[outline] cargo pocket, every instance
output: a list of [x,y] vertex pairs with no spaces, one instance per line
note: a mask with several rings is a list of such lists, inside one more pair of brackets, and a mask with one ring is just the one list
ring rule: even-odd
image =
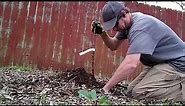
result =
[[181,78],[182,77],[177,74],[167,74],[169,75],[165,75],[164,78],[165,81],[171,81],[180,80]]
[[185,78],[184,76],[181,83],[182,91],[181,89],[182,93],[182,98],[184,102],[185,100]]

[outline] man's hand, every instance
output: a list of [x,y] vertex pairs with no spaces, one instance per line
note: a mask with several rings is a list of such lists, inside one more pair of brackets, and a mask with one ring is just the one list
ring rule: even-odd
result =
[[105,94],[111,94],[111,93],[108,88],[107,89],[105,85],[103,88],[104,95]]
[[101,35],[103,31],[103,29],[100,23],[101,22],[95,21],[93,21],[91,25],[92,32],[95,34],[100,34]]
[[113,94],[109,91],[105,91],[102,87],[100,90],[100,94],[101,93],[105,95],[110,95]]

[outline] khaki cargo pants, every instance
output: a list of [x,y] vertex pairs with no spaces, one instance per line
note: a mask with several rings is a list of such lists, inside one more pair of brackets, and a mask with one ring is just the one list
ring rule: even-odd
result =
[[170,65],[166,64],[161,64],[153,67],[149,67],[145,66],[142,72],[129,84],[128,89],[128,93],[130,92],[133,97],[137,99],[141,99],[152,100],[152,99],[157,100],[164,100],[169,99],[167,100],[181,101],[185,101],[185,74],[175,71]]

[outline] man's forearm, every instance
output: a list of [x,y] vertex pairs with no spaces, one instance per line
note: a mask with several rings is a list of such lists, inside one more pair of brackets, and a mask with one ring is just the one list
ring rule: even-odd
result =
[[124,61],[120,64],[118,68],[115,72],[111,78],[103,88],[105,92],[107,92],[115,85],[123,80],[127,80],[129,76],[130,75],[135,71],[139,63],[140,54],[135,54],[128,56],[128,55],[126,56]]
[[113,38],[111,37],[104,31],[101,35],[102,38],[106,46],[112,50],[112,51],[117,49],[116,44]]
[[130,74],[131,74],[135,71],[135,67],[128,65],[124,65],[126,66],[122,66],[118,67],[118,68],[115,72],[111,78],[104,87],[105,89],[109,90],[110,89],[118,83],[124,80],[127,80]]

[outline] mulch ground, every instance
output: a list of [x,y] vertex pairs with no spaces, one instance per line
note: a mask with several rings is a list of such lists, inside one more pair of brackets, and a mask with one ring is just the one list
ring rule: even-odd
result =
[[[114,105],[141,105],[160,104],[164,105],[175,104],[180,105],[183,103],[176,103],[168,101],[151,101],[141,100],[139,101],[126,96],[125,92],[127,85],[124,83],[120,83],[118,84],[112,89],[111,94],[104,94],[101,89],[105,84],[107,80],[108,82],[108,78],[104,78],[99,76],[94,76],[91,74],[87,73],[85,69],[83,68],[77,68],[69,70],[61,71],[44,70],[40,70],[36,69],[26,70],[22,68],[5,67],[1,67],[0,70],[0,103],[1,105],[5,104],[12,105],[16,104],[17,105],[87,105],[91,104],[92,105],[97,105],[99,97],[106,96],[113,106]],[[95,90],[97,95],[98,100],[91,101],[79,96],[78,91],[81,90]]]

